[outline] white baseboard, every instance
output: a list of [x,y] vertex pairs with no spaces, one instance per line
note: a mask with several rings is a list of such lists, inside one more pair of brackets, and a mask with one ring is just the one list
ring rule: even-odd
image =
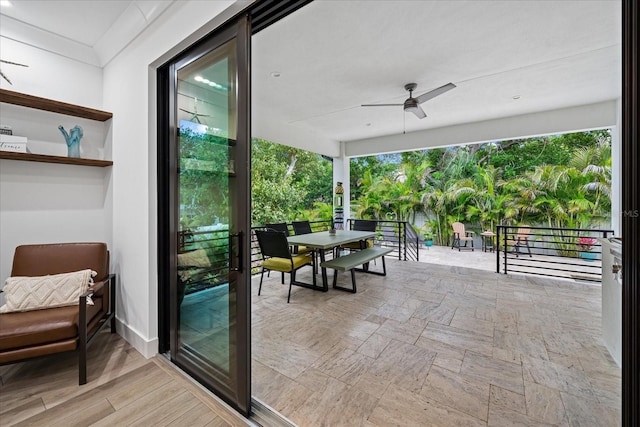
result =
[[143,337],[136,331],[116,318],[116,332],[145,357],[148,358],[155,356],[158,352],[158,338],[148,340]]

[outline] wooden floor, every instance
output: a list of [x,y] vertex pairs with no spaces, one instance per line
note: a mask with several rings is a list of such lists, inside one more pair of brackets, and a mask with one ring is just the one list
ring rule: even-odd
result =
[[0,426],[152,426],[156,427],[163,426],[243,426],[247,423],[229,411],[194,384],[183,377],[160,356],[147,360],[117,335],[104,330],[89,348],[88,369],[88,384],[78,386],[77,355],[73,353],[62,354],[47,358],[0,367]]
[[[388,277],[381,277],[357,273],[358,294],[351,294],[332,289],[325,293],[294,287],[290,305],[286,301],[288,285],[280,285],[280,274],[275,274],[263,285],[261,297],[257,295],[259,276],[253,279],[252,332],[252,394],[300,426],[543,426],[616,426],[621,424],[621,374],[601,341],[600,287],[567,281],[517,277],[464,268],[388,260],[387,265]],[[302,269],[296,279],[309,282],[309,276]],[[349,274],[341,274],[341,284],[350,286]],[[464,257],[457,251],[450,256]]]

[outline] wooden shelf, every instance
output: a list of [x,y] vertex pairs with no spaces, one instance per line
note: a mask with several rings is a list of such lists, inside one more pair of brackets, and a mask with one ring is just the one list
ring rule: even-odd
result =
[[67,115],[77,117],[104,122],[112,118],[112,113],[85,107],[25,94],[11,91],[4,89],[0,89],[0,102],[23,106]]
[[15,160],[36,162],[64,164],[99,167],[106,167],[114,165],[112,161],[78,158],[72,158],[60,156],[45,155],[28,153],[23,153],[0,151],[0,159]]

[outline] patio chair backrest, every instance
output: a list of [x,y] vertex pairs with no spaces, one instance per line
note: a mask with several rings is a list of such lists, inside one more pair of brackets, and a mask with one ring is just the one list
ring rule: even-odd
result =
[[465,230],[465,226],[463,223],[457,222],[452,223],[452,225],[454,232],[454,233],[459,235],[460,237],[464,237],[466,233]]
[[377,222],[372,220],[354,220],[353,225],[353,230],[375,232],[377,226]]
[[529,227],[529,226],[518,227],[516,234],[515,233],[516,238],[526,239],[529,237],[531,230]]
[[309,221],[293,221],[292,224],[294,231],[295,235],[309,234],[313,232],[312,231],[311,226]]
[[255,232],[263,258],[272,257],[291,259],[291,254],[286,236],[282,231],[268,230],[256,230]]
[[288,227],[286,223],[282,222],[283,223],[275,223],[267,224],[264,226],[268,229],[270,229],[285,233],[285,236],[289,236],[289,231]]

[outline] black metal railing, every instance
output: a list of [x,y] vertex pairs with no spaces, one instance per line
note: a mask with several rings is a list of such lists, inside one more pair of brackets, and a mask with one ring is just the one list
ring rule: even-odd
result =
[[606,238],[613,230],[591,229],[575,229],[563,228],[498,225],[496,236],[496,272],[505,274],[513,272],[597,282],[601,282],[602,274],[602,247],[597,238]]
[[[404,221],[371,220],[377,222],[376,230],[377,234],[376,239],[376,245],[393,249],[393,252],[388,255],[397,257],[399,260],[410,261],[419,261],[419,238],[416,232],[408,222]],[[347,227],[353,228],[353,219],[347,219]]]
[[409,224],[405,222],[404,224],[405,232],[405,260],[409,260],[419,262],[419,254],[420,240],[418,235],[414,228]]
[[183,254],[201,249],[208,262],[204,262],[204,258],[200,258],[194,265],[180,265],[180,260],[178,267],[179,281],[182,285],[184,294],[188,294],[200,290],[217,286],[224,283],[228,283],[230,260],[229,241],[230,237],[228,229],[221,227],[220,229],[202,230],[185,230],[178,234],[179,253]]

